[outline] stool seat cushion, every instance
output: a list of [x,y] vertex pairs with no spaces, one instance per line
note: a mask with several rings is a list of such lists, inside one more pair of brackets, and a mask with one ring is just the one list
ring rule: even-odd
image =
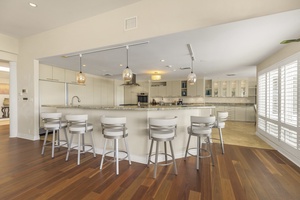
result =
[[[86,127],[85,125],[75,124],[70,126],[69,127],[69,131],[74,132],[84,132],[86,131]],[[87,126],[87,131],[89,131],[93,130],[93,125],[88,123]]]
[[48,123],[44,123],[44,128],[52,129],[65,128],[67,126],[67,122],[60,122],[62,123],[56,122],[46,122]]
[[192,131],[190,125],[188,128],[188,132],[189,134],[198,135],[206,136],[211,134],[212,130],[210,127],[193,127]]
[[163,131],[159,130],[155,131],[157,130],[152,130],[151,133],[151,137],[153,138],[162,139],[166,139],[173,138],[175,136],[175,132],[171,130],[165,130]]
[[[119,129],[105,129],[104,131],[104,135],[114,137],[123,136],[123,130]],[[127,128],[125,133],[127,136],[128,132],[128,131]]]

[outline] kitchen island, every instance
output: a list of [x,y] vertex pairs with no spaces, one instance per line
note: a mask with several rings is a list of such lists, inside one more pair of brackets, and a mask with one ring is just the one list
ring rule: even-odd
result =
[[[125,116],[127,119],[127,126],[129,134],[127,137],[132,161],[143,163],[147,163],[147,156],[149,152],[150,144],[148,129],[148,118],[178,117],[177,135],[173,141],[173,146],[176,159],[183,157],[187,143],[188,135],[186,129],[190,124],[190,116],[208,116],[214,113],[214,106],[203,104],[199,104],[197,105],[185,105],[179,106],[175,105],[163,106],[145,106],[141,107],[135,106],[117,106],[113,107],[101,106],[74,106],[52,105],[46,105],[42,106],[43,110],[48,108],[56,112],[60,112],[64,115],[69,114],[88,114],[89,118],[88,121],[94,125],[94,138],[96,153],[102,155],[104,139],[101,132],[100,121],[100,115],[113,116]],[[120,141],[120,149],[124,149],[124,144]],[[113,148],[113,143],[108,143],[109,148]],[[191,141],[191,145],[197,146],[196,145],[195,141]],[[163,146],[159,148],[163,151]],[[88,138],[86,142],[90,142]],[[73,144],[77,144],[75,140]]]

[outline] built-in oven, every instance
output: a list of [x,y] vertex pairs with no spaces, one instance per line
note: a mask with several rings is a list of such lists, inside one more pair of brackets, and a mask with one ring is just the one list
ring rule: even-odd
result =
[[144,103],[148,103],[148,94],[146,93],[138,93],[137,98],[137,102]]

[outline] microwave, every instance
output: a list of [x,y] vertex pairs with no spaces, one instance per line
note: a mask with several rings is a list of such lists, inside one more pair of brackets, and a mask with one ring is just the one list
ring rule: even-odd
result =
[[141,93],[137,95],[137,102],[144,103],[148,103],[148,94],[144,93]]

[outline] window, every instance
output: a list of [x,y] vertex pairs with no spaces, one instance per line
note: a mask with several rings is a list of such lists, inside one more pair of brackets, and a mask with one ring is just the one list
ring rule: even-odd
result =
[[267,69],[263,73],[259,73],[258,80],[258,132],[266,136],[266,138],[296,156],[300,160],[300,149],[300,99],[300,76],[299,72],[300,64],[300,53],[294,57],[282,62],[282,64],[277,64]]

